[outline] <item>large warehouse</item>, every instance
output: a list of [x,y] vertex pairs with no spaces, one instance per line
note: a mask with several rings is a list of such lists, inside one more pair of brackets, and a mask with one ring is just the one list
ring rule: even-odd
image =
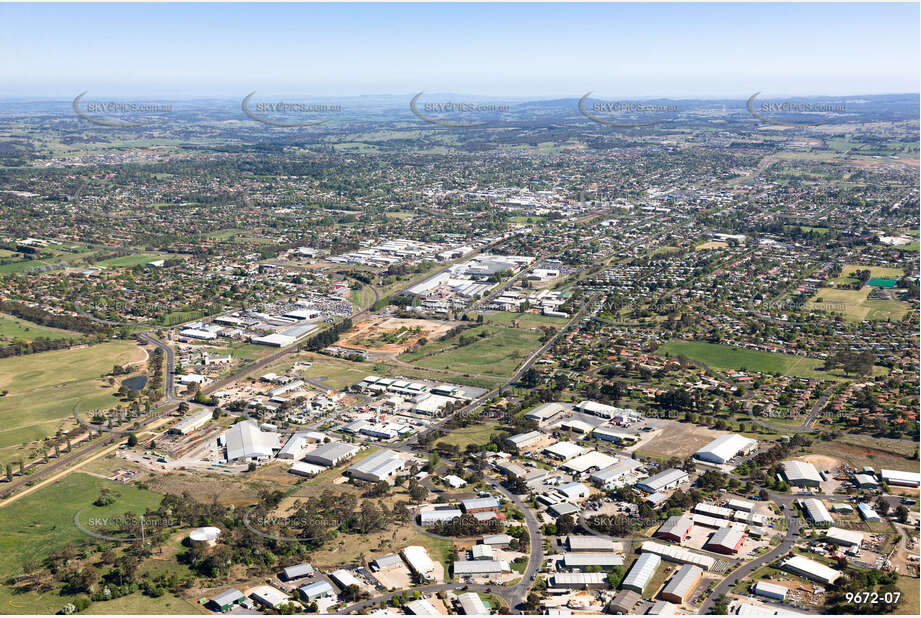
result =
[[812,560],[800,555],[795,555],[782,563],[781,568],[789,572],[826,584],[832,583],[839,578],[842,574],[838,571],[818,562]]
[[699,460],[718,464],[724,464],[740,453],[747,454],[756,447],[756,441],[737,434],[727,434],[716,439],[700,449],[693,456]]
[[388,449],[383,449],[346,469],[350,476],[370,482],[378,482],[383,481],[393,484],[396,472],[405,468],[405,462],[398,452]]
[[806,517],[816,526],[830,526],[835,523],[830,514],[822,501],[816,498],[808,498],[806,499],[801,499],[800,503],[805,512]]
[[921,484],[921,473],[917,472],[910,472],[885,469],[881,469],[880,473],[880,477],[882,481],[890,485],[904,486],[909,487],[919,487]]
[[671,545],[667,545],[651,541],[646,541],[641,544],[640,551],[644,553],[653,553],[668,561],[684,564],[693,564],[699,566],[703,569],[708,571],[716,564],[716,559],[712,557],[687,550],[681,547]]
[[680,543],[690,532],[693,526],[693,521],[690,517],[674,515],[668,518],[656,532],[654,536],[662,539]]
[[647,493],[654,493],[675,487],[689,478],[687,472],[675,468],[671,468],[646,479],[636,485],[637,488]]
[[661,557],[654,553],[646,553],[640,554],[621,584],[622,589],[635,591],[640,594],[644,594],[644,589],[654,576],[661,563]]
[[232,425],[224,434],[224,442],[226,446],[226,457],[227,461],[243,460],[248,461],[265,460],[271,458],[274,452],[280,449],[280,434],[273,432],[263,432],[253,420],[245,420]]
[[796,487],[808,487],[817,488],[820,486],[822,479],[814,465],[806,462],[794,461],[786,461],[782,463],[784,476],[789,484]]
[[328,467],[332,467],[352,457],[360,450],[360,446],[339,442],[331,442],[319,446],[314,450],[308,453],[304,457],[305,461]]
[[864,534],[858,531],[848,530],[835,527],[827,528],[826,535],[826,539],[830,542],[844,546],[860,546],[864,539]]
[[711,537],[703,548],[709,551],[725,554],[735,554],[740,550],[744,541],[745,535],[743,531],[736,528],[726,527],[728,528],[722,528],[713,533]]
[[686,564],[677,570],[669,582],[663,589],[659,595],[661,599],[677,604],[683,604],[688,601],[703,576],[703,571],[700,567],[690,564]]

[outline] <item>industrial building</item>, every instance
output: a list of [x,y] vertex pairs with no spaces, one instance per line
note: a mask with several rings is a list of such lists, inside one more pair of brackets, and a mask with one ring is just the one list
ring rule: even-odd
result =
[[831,527],[826,530],[826,538],[829,542],[844,546],[859,546],[863,543],[864,537],[863,533],[858,531],[846,530],[835,527]]
[[903,486],[908,487],[919,487],[921,484],[921,473],[917,472],[900,471],[885,469],[880,469],[880,479],[889,485]]
[[693,520],[683,515],[679,516],[675,515],[668,518],[656,532],[654,536],[661,539],[680,543],[690,532],[693,526]]
[[635,410],[623,408],[607,405],[592,401],[587,400],[579,403],[573,407],[576,411],[610,420],[619,419],[639,420],[640,416]]
[[327,467],[333,467],[344,461],[348,460],[360,451],[360,447],[356,445],[339,442],[330,442],[321,445],[312,451],[304,455],[304,460],[308,462]]
[[515,435],[506,438],[505,443],[520,450],[528,448],[537,444],[544,438],[544,434],[538,431],[534,431]]
[[623,555],[609,552],[597,553],[579,552],[577,553],[565,553],[562,562],[564,568],[570,569],[577,568],[582,569],[588,567],[610,567],[623,565]]
[[735,554],[740,550],[745,538],[744,532],[736,528],[727,527],[729,528],[722,528],[713,533],[708,541],[703,548],[709,551],[725,554]]
[[224,434],[224,442],[226,446],[226,461],[261,461],[269,459],[280,447],[280,434],[273,432],[263,432],[253,420],[245,420],[232,425]]
[[169,433],[183,435],[185,435],[205,425],[211,419],[213,414],[210,410],[200,410],[184,417],[169,429]]
[[330,578],[342,589],[346,589],[350,586],[361,586],[361,582],[350,572],[344,569],[338,569],[329,573]]
[[703,571],[700,567],[689,564],[685,564],[676,571],[668,583],[658,595],[662,599],[680,605],[686,603],[690,598],[700,581],[703,575]]
[[401,558],[396,554],[389,554],[387,555],[378,557],[372,560],[370,564],[371,568],[375,571],[383,571],[402,566],[404,564]]
[[602,572],[596,573],[556,573],[551,578],[552,587],[579,589],[604,588],[608,586],[607,574]]
[[681,483],[686,482],[689,478],[688,472],[675,468],[671,468],[646,479],[636,485],[637,488],[647,493],[655,493],[679,486]]
[[427,527],[443,522],[451,521],[462,516],[463,512],[455,508],[434,508],[419,511],[420,525]]
[[472,513],[494,511],[498,511],[500,508],[500,503],[498,499],[490,497],[486,497],[482,498],[477,498],[461,501],[461,507],[465,513]]
[[563,461],[567,461],[585,453],[586,449],[571,442],[562,441],[543,449],[543,453],[552,458]]
[[222,612],[230,611],[236,605],[242,602],[246,597],[239,589],[232,588],[216,595],[209,600],[206,606],[213,611]]
[[782,462],[783,470],[783,474],[786,480],[791,486],[800,487],[804,487],[819,488],[822,481],[822,479],[814,465],[806,462],[794,461],[786,461]]
[[453,570],[455,577],[461,577],[481,575],[497,575],[510,572],[511,568],[507,561],[495,560],[468,560],[464,561],[454,561],[453,566]]
[[838,571],[818,562],[812,560],[800,555],[795,555],[782,563],[781,568],[787,571],[827,585],[832,583],[838,579],[842,574]]
[[249,596],[258,603],[268,608],[275,609],[279,606],[288,603],[290,599],[285,593],[269,585],[259,585],[250,590]]
[[639,594],[631,590],[622,590],[608,605],[607,610],[609,613],[630,614],[633,608],[642,600]]
[[488,615],[490,612],[478,594],[474,592],[469,592],[465,593],[459,594],[457,598],[464,615],[476,615],[481,616]]
[[413,572],[427,579],[433,579],[435,568],[435,564],[429,556],[426,549],[421,546],[406,546],[400,553]]
[[641,544],[640,551],[644,553],[653,553],[668,561],[684,564],[693,564],[699,566],[708,572],[714,565],[716,560],[712,557],[696,553],[677,546],[666,545],[650,541],[646,541]]
[[816,526],[830,526],[835,523],[830,514],[822,501],[816,498],[807,498],[799,501],[807,518]]
[[299,588],[298,591],[299,598],[305,602],[311,603],[319,599],[336,597],[335,591],[329,582],[323,580],[311,583]]
[[737,434],[727,434],[712,441],[703,447],[694,454],[694,457],[702,461],[719,464],[724,464],[739,454],[747,454],[756,447],[756,441]]
[[553,417],[565,409],[562,404],[554,402],[549,402],[541,405],[526,414],[525,415],[525,419],[537,421],[538,426],[543,426]]
[[758,580],[752,588],[752,592],[757,595],[763,596],[775,600],[784,601],[789,591],[787,587],[762,580]]
[[594,536],[583,536],[569,535],[566,540],[568,548],[570,552],[615,552],[619,549],[618,544],[612,540]]
[[613,465],[593,473],[590,477],[591,481],[603,489],[612,489],[623,485],[628,476],[644,465],[642,463],[632,458],[627,458]]
[[599,470],[612,466],[617,462],[616,458],[598,451],[591,451],[582,455],[578,456],[563,464],[561,468],[569,472],[580,474],[592,469]]
[[642,595],[646,587],[655,574],[661,563],[661,557],[654,553],[642,553],[637,559],[625,577],[621,585],[621,588],[634,591]]
[[872,522],[878,522],[883,521],[881,517],[869,504],[865,503],[858,503],[857,508],[860,515],[865,521]]
[[394,483],[397,471],[403,470],[405,466],[405,461],[398,452],[388,449],[383,449],[347,468],[347,473],[352,477],[371,482],[377,482],[384,481],[390,484]]
[[556,488],[556,492],[566,500],[573,501],[587,498],[590,494],[590,490],[586,485],[574,481],[560,485]]
[[289,467],[288,472],[295,475],[306,477],[311,477],[324,471],[326,467],[310,463],[299,461],[295,462]]
[[283,576],[284,580],[289,581],[309,576],[314,573],[314,569],[310,563],[301,563],[301,564],[290,566],[283,569]]
[[403,606],[408,613],[419,616],[435,616],[440,615],[436,608],[426,599],[418,599],[416,600],[408,601]]

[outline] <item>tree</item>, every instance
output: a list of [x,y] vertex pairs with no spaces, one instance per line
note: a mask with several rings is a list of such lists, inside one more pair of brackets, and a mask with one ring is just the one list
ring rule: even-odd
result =
[[129,435],[127,442],[128,447],[133,447],[137,446],[138,442],[137,436],[133,433]]

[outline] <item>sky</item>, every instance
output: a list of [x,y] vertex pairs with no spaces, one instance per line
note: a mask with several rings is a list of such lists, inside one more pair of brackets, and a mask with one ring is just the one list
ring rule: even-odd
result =
[[207,96],[288,95],[338,96],[440,92],[539,98],[579,97],[591,90],[595,96],[702,98],[747,97],[757,91],[779,95],[833,95],[919,92],[920,4],[878,4],[288,4],[0,4],[0,97],[70,97],[87,90],[94,95],[190,98]]

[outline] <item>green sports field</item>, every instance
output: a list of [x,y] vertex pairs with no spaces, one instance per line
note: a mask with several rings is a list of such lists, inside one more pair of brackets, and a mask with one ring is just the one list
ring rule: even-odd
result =
[[86,347],[0,359],[0,389],[9,392],[0,399],[0,462],[8,462],[16,448],[25,442],[40,439],[54,432],[61,423],[71,418],[74,404],[79,400],[83,410],[116,405],[117,401],[113,395],[115,388],[100,380],[101,376],[110,371],[115,364],[121,365],[145,359],[145,351],[132,342],[118,341]]

